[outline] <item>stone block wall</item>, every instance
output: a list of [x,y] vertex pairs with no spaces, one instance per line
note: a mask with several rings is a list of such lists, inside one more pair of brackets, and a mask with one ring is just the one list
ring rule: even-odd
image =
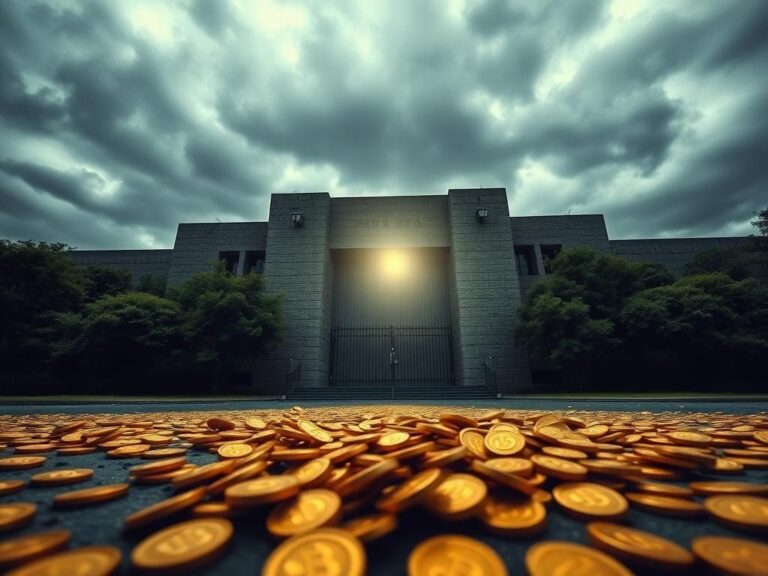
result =
[[[331,216],[330,195],[326,193],[272,194],[267,235],[267,248],[265,266],[267,288],[270,292],[283,294],[284,336],[282,343],[269,359],[269,382],[262,383],[274,392],[282,388],[286,369],[291,359],[301,362],[301,386],[326,386],[328,381],[329,348],[332,282],[332,265],[329,248],[329,231]],[[297,227],[292,223],[290,214],[298,211],[304,215],[304,225]]]
[[[451,260],[454,288],[453,304],[457,384],[476,385],[484,383],[483,363],[488,355],[492,355],[496,367],[499,392],[513,392],[530,386],[530,372],[526,351],[514,345],[514,333],[519,320],[517,314],[520,303],[520,288],[514,260],[514,245],[505,188],[490,189],[450,190],[448,197],[449,219],[452,239]],[[477,207],[487,208],[490,214],[481,224],[476,218]]]
[[154,276],[167,277],[172,256],[172,250],[165,249],[163,250],[74,250],[68,253],[75,263],[82,266],[103,266],[125,270],[131,273],[134,285],[143,276],[150,275]]

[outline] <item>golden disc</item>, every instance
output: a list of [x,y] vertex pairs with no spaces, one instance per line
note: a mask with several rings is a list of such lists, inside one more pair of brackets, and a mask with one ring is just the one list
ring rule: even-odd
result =
[[645,493],[682,498],[690,498],[694,495],[694,491],[689,488],[670,484],[646,482],[641,481],[633,483],[635,489]]
[[41,532],[3,541],[0,545],[0,569],[3,570],[64,549],[67,545],[71,537],[71,532],[67,530],[53,530],[46,532]]
[[503,457],[499,458],[492,458],[484,461],[485,465],[499,471],[511,474],[516,474],[525,478],[530,478],[533,474],[533,465],[531,461],[525,458],[507,457]]
[[704,501],[704,506],[711,515],[722,522],[734,528],[751,530],[763,532],[768,531],[768,499],[755,496],[737,494],[739,495],[725,495],[711,496]]
[[89,480],[93,475],[93,470],[84,468],[78,469],[62,469],[43,472],[33,475],[30,480],[33,485],[42,486],[57,486],[77,483]]
[[341,496],[346,497],[358,494],[368,488],[377,481],[385,477],[395,470],[398,466],[398,461],[391,459],[386,459],[378,463],[367,467],[362,470],[347,477],[342,480],[332,488]]
[[254,451],[254,447],[252,445],[243,443],[228,443],[220,446],[217,451],[219,457],[223,459],[236,458],[241,458],[249,455]]
[[27,563],[9,573],[5,576],[44,576],[55,575],[100,576],[107,576],[112,574],[119,565],[122,557],[121,552],[116,548],[108,546],[93,546],[62,552]]
[[566,481],[577,481],[586,479],[588,471],[586,467],[581,464],[566,459],[544,454],[534,454],[530,459],[536,470],[547,476],[551,476]]
[[437,467],[420,472],[409,478],[389,492],[382,496],[376,504],[377,508],[382,511],[394,513],[399,512],[419,503],[424,500],[431,490],[433,490],[439,483],[443,476],[443,471]]
[[553,497],[564,510],[571,515],[581,519],[621,519],[626,515],[628,508],[627,500],[617,491],[597,483],[579,482],[575,483],[565,483],[555,486],[552,492]]
[[114,500],[123,497],[128,493],[129,487],[129,483],[117,483],[119,484],[106,485],[59,493],[53,498],[53,506],[61,508],[82,506]]
[[19,470],[33,468],[42,466],[46,460],[46,456],[13,456],[0,459],[0,471],[7,470]]
[[340,576],[364,576],[366,567],[366,558],[365,551],[360,541],[346,531],[333,528],[320,528],[289,538],[272,551],[262,570],[262,576],[286,576],[324,574],[332,574]]
[[768,495],[768,485],[749,482],[704,481],[695,481],[688,484],[695,494],[704,495],[737,494],[763,496]]
[[255,431],[260,431],[266,429],[267,424],[262,418],[255,417],[249,418],[245,420],[245,426],[249,429]]
[[684,569],[693,565],[694,557],[690,552],[673,542],[650,533],[618,524],[603,522],[591,522],[586,526],[589,539],[591,545],[629,563],[636,562],[660,570],[661,568],[674,569]]
[[231,459],[221,461],[213,462],[191,470],[187,473],[177,476],[172,479],[171,484],[175,489],[179,490],[205,483],[216,477],[223,476],[232,472],[238,464],[237,460]]
[[475,457],[483,460],[487,459],[488,455],[484,443],[485,436],[476,430],[472,429],[462,429],[459,435],[459,440],[461,444],[467,448],[470,453]]
[[410,435],[406,432],[400,431],[388,433],[380,437],[376,443],[377,446],[382,449],[388,451],[402,447],[410,439]]
[[131,514],[125,518],[124,523],[126,529],[134,529],[152,523],[196,504],[202,500],[206,493],[203,487],[187,491],[139,510]]
[[552,446],[546,446],[542,448],[542,452],[548,455],[571,460],[579,460],[588,458],[587,453],[578,450],[567,448]]
[[546,541],[535,544],[528,549],[525,556],[525,563],[529,576],[550,576],[554,575],[581,576],[633,576],[632,572],[619,562],[606,554],[589,547],[565,541]]
[[492,548],[475,539],[464,536],[454,535],[440,535],[428,539],[422,542],[413,549],[409,555],[407,572],[409,576],[422,576],[426,574],[470,574],[478,576],[506,576],[508,572],[502,559]]
[[510,427],[513,425],[495,425],[484,438],[484,445],[487,451],[498,456],[513,456],[522,451],[525,447],[525,437],[518,431],[516,427]]
[[542,503],[532,498],[519,495],[492,495],[487,497],[481,510],[480,517],[481,521],[492,530],[510,536],[528,537],[541,532],[546,526],[546,510]]
[[234,506],[254,506],[288,499],[294,496],[299,492],[300,486],[298,480],[292,475],[270,475],[244,481],[230,486],[225,490],[225,501]]
[[397,516],[393,514],[379,513],[357,518],[344,523],[341,527],[343,530],[347,531],[364,543],[368,543],[384,536],[390,533],[396,529],[398,524]]
[[205,518],[191,520],[176,524],[153,534],[138,544],[132,551],[131,560],[134,566],[142,570],[151,570],[155,571],[177,569],[194,569],[209,561],[223,550],[233,535],[233,526],[229,520],[221,518]]
[[10,531],[20,527],[30,522],[37,512],[37,505],[32,503],[19,502],[0,505],[0,532]]
[[695,517],[704,514],[704,506],[697,502],[687,499],[648,493],[629,492],[624,495],[634,505],[648,511],[663,515],[683,517]]
[[130,476],[145,476],[178,470],[187,464],[186,456],[183,456],[153,461],[148,463],[132,466],[128,471]]
[[[534,493],[538,490],[537,485],[532,479],[527,479],[513,473],[508,473],[490,465],[480,460],[473,460],[470,466],[472,471],[486,478],[504,485],[526,495],[530,495]],[[544,476],[540,475],[543,481]]]
[[460,473],[449,475],[440,482],[427,496],[424,501],[425,507],[435,514],[443,518],[456,520],[468,518],[476,515],[479,511],[487,494],[487,488],[485,483],[477,477],[467,474]]
[[693,539],[692,548],[695,555],[705,563],[721,573],[733,576],[768,576],[768,545],[748,540],[738,538],[717,536],[701,536]]
[[330,460],[324,457],[321,457],[306,463],[291,471],[291,472],[297,479],[302,488],[312,488],[321,485],[330,475],[333,469]]
[[311,421],[305,420],[300,420],[298,424],[300,430],[311,436],[314,441],[321,443],[329,443],[334,441],[333,436],[327,431],[321,428]]
[[707,446],[712,443],[712,438],[707,435],[695,432],[687,431],[674,431],[667,434],[667,437],[678,444],[693,446]]
[[341,508],[341,499],[335,492],[324,489],[313,489],[300,492],[295,499],[281,503],[272,510],[266,520],[266,525],[269,532],[278,537],[288,537],[325,526],[335,524],[339,519]]
[[22,490],[27,486],[27,482],[24,480],[6,480],[4,481],[0,481],[0,496],[10,495],[18,492]]
[[206,487],[207,494],[216,495],[223,493],[228,487],[243,481],[249,480],[256,477],[266,469],[268,465],[266,461],[257,460],[239,467],[229,474],[218,479]]

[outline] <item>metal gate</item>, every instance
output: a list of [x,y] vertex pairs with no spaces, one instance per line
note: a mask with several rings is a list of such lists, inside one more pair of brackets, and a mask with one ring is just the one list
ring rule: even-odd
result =
[[453,381],[453,367],[451,326],[381,326],[337,327],[331,331],[330,384],[336,387],[377,387],[408,388],[452,385]]

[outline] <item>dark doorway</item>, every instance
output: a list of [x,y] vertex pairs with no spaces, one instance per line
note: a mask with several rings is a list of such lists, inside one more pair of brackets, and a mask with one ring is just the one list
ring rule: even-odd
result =
[[342,250],[334,252],[334,275],[333,312],[330,348],[330,385],[338,387],[378,387],[411,388],[449,385],[453,383],[453,364],[448,275],[448,251],[444,249],[413,249],[367,250]]

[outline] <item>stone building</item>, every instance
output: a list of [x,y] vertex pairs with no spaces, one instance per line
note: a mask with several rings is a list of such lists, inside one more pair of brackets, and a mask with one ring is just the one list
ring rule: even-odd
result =
[[129,270],[135,279],[147,274],[165,276],[171,284],[211,268],[213,261],[224,260],[232,274],[265,273],[269,291],[283,293],[284,337],[276,352],[259,362],[253,376],[254,392],[282,394],[288,388],[318,397],[380,391],[381,395],[418,394],[430,389],[434,395],[495,391],[508,393],[531,388],[531,377],[527,353],[513,342],[518,308],[530,284],[548,271],[549,261],[563,248],[581,246],[665,264],[676,274],[699,251],[716,246],[748,246],[750,238],[709,238],[657,240],[609,240],[603,215],[510,217],[505,188],[450,190],[447,195],[385,197],[332,198],[326,193],[272,194],[268,222],[179,224],[173,249],[163,250],[74,251],[71,256],[82,265],[108,265]]

